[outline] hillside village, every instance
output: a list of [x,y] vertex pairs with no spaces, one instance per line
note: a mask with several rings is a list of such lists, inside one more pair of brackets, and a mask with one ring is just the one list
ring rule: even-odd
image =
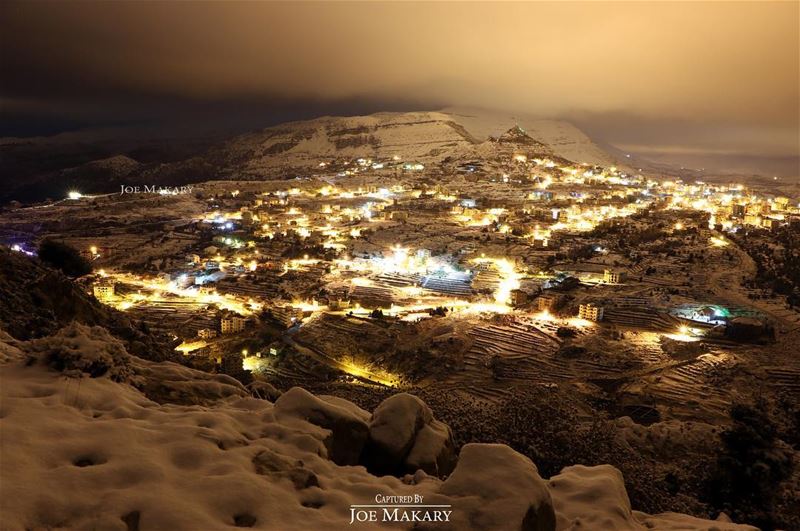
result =
[[[779,401],[800,391],[800,359],[789,355],[800,328],[796,285],[787,267],[772,265],[769,271],[782,271],[783,285],[767,279],[766,253],[760,246],[757,263],[744,246],[763,245],[800,229],[798,199],[752,190],[741,184],[663,179],[617,164],[582,137],[549,122],[530,129],[518,124],[481,138],[487,125],[441,113],[407,113],[295,123],[248,135],[209,151],[207,157],[238,177],[177,186],[131,184],[111,193],[88,193],[74,188],[50,202],[13,206],[0,213],[0,238],[11,252],[33,260],[42,241],[55,239],[77,249],[94,270],[75,281],[84,295],[138,323],[141,332],[165,338],[176,360],[193,369],[228,377],[238,396],[246,386],[267,386],[269,400],[305,389],[351,401],[369,411],[400,391],[420,396],[454,432],[453,447],[485,440],[498,429],[483,414],[519,408],[519,396],[568,404],[570,420],[592,435],[592,419],[601,416],[618,437],[628,441],[666,429],[665,445],[688,445],[692,460],[708,454],[708,431],[728,424],[731,406],[760,396]],[[630,496],[648,512],[679,511],[711,516],[689,485],[679,508],[649,491],[639,476]],[[664,476],[692,483],[664,454],[646,457],[663,474],[655,488],[668,489]],[[558,474],[557,458],[540,464],[548,476]],[[517,429],[514,425],[505,440],[521,453]]]

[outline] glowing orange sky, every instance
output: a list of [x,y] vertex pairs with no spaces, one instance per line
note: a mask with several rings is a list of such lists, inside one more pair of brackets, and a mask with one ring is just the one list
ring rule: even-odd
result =
[[[2,93],[5,110],[84,114],[91,118],[104,113],[92,107],[92,100],[110,102],[124,109],[128,100],[247,101],[275,98],[315,102],[335,114],[341,101],[407,102],[406,106],[470,105],[547,116],[582,116],[589,121],[610,118],[663,121],[666,133],[674,136],[685,123],[712,124],[714,131],[726,130],[726,143],[714,145],[715,132],[698,136],[711,149],[734,149],[750,144],[767,154],[798,154],[799,2],[709,3],[390,3],[137,3],[47,3],[3,4]],[[650,141],[667,146],[680,142],[672,137]],[[636,137],[622,141],[635,145]]]

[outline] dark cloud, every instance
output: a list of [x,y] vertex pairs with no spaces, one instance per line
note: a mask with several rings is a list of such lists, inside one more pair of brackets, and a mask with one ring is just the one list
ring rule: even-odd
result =
[[669,150],[702,149],[786,155],[798,152],[799,4],[795,2],[714,3],[424,3],[110,3],[3,3],[0,42],[0,96],[8,134],[25,123],[58,126],[135,122],[213,122],[226,127],[251,127],[319,114],[340,114],[409,109],[430,109],[447,105],[476,106],[551,117],[568,117],[609,142]]

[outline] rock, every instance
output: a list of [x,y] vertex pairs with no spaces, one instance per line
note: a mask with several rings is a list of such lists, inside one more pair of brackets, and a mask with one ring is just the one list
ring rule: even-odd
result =
[[242,398],[250,396],[247,390],[240,382],[231,377],[223,374],[211,374],[198,371],[183,366],[168,362],[164,362],[157,364],[138,364],[137,369],[137,374],[143,380],[137,387],[150,399],[160,403],[177,403],[185,405],[211,405],[228,398]]
[[297,490],[301,490],[307,488],[320,485],[317,476],[311,471],[303,467],[302,461],[296,460],[290,460],[268,449],[265,449],[254,456],[252,461],[257,474],[289,479]]
[[28,352],[38,358],[41,362],[69,377],[79,377],[87,375],[93,378],[106,376],[117,382],[131,382],[134,374],[131,358],[120,341],[113,337],[105,328],[98,326],[85,326],[76,321],[59,330],[55,335],[30,341]]
[[289,416],[301,419],[329,431],[329,435],[324,442],[328,452],[328,458],[340,465],[356,465],[369,436],[369,428],[367,421],[369,414],[348,401],[332,397],[318,397],[299,387],[294,387],[275,400],[275,416]]
[[569,529],[574,528],[596,529],[639,530],[641,526],[632,513],[630,502],[624,484],[624,480],[620,471],[611,465],[602,465],[591,467],[575,465],[563,469],[560,474],[552,477],[549,482],[550,493],[554,502],[559,528]]
[[410,472],[420,470],[435,476],[444,476],[451,473],[457,461],[456,448],[452,433],[448,425],[434,419],[417,433],[413,447],[405,460],[406,469]]
[[636,511],[633,511],[638,521],[643,525],[645,529],[656,529],[660,531],[684,531],[688,530],[697,531],[759,531],[759,528],[744,524],[738,524],[723,520],[707,520],[683,514],[670,512],[654,515],[650,515]]
[[370,424],[369,442],[362,460],[369,470],[377,474],[392,474],[400,476],[406,472],[413,473],[420,469],[430,474],[442,476],[450,472],[455,464],[455,446],[450,428],[445,424],[434,419],[430,409],[421,399],[406,393],[399,393],[383,401],[374,411]]
[[267,382],[256,380],[247,385],[247,388],[254,397],[275,402],[280,397],[282,393],[272,385]]
[[277,453],[269,449],[264,449],[255,455],[252,460],[256,473],[262,475],[267,475],[274,472],[282,472],[294,466],[293,462]]
[[297,490],[301,490],[307,488],[320,486],[317,476],[311,471],[307,469],[299,467],[297,467],[288,471],[288,477],[292,482]]
[[[443,484],[440,493],[454,499],[454,515],[464,520],[464,525],[481,529],[520,529],[524,531],[555,531],[556,519],[552,500],[545,481],[539,476],[537,468],[528,458],[501,444],[479,444],[471,443],[463,446],[455,470]],[[458,503],[461,497],[464,503]]]
[[386,399],[375,409],[369,426],[370,440],[389,455],[399,461],[408,454],[412,447],[417,434],[422,427],[433,419],[433,415],[429,407],[421,399],[406,393],[399,393]]

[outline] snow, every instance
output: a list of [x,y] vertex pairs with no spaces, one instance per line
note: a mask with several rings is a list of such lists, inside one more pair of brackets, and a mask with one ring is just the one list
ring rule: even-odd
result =
[[556,120],[546,120],[536,117],[517,114],[513,115],[500,112],[472,108],[450,107],[441,111],[466,128],[474,137],[483,140],[490,136],[498,137],[515,125],[519,125],[532,138],[549,146],[556,155],[575,162],[610,166],[619,165],[614,158],[594,143],[586,134],[569,122]]
[[665,513],[653,516],[634,511],[634,515],[643,523],[646,529],[655,529],[661,531],[681,531],[686,530],[709,531],[758,531],[756,527],[732,523],[727,520],[723,512],[717,520],[711,521],[697,518],[683,514],[675,513]]
[[[558,476],[550,478],[549,485],[551,492],[556,493],[556,513],[560,529],[603,529],[634,530],[643,528],[633,517],[622,474],[615,468],[609,465],[590,467],[576,465],[565,468]],[[609,512],[608,507],[615,507]]]
[[346,401],[335,397],[317,397],[302,388],[295,387],[280,396],[275,403],[275,413],[279,419],[288,418],[299,419],[321,428],[327,450],[324,454],[338,464],[356,464],[368,437],[368,425],[369,413]]
[[568,122],[507,115],[502,113],[471,109],[448,108],[438,112],[379,113],[367,116],[335,117],[323,117],[312,120],[286,123],[232,139],[223,146],[220,153],[232,164],[243,164],[242,170],[251,174],[268,174],[280,168],[308,169],[317,167],[321,160],[343,157],[353,159],[360,157],[387,159],[397,155],[405,162],[439,163],[447,157],[491,155],[495,149],[487,142],[490,136],[496,138],[518,124],[534,139],[544,144],[557,155],[569,160],[605,166],[615,166],[615,159],[594,143],[580,130]]
[[545,481],[539,476],[536,466],[528,459],[505,445],[487,444],[467,444],[461,450],[458,466],[442,486],[441,493],[457,498],[462,497],[475,498],[478,502],[468,517],[473,526],[480,529],[498,529],[511,528],[511,524],[528,518],[530,522],[526,529],[541,530],[552,529],[556,526],[552,500]]
[[[72,324],[51,337],[18,342],[0,330],[0,509],[3,530],[58,528],[120,530],[216,530],[238,525],[267,530],[349,529],[350,504],[374,503],[375,496],[424,496],[425,503],[453,505],[450,524],[434,524],[437,529],[567,529],[580,519],[584,529],[710,529],[745,531],[753,528],[671,514],[652,516],[630,510],[620,473],[611,467],[569,467],[546,483],[530,460],[501,444],[468,444],[462,448],[457,467],[445,481],[419,471],[403,478],[371,475],[364,466],[341,466],[328,459],[331,432],[355,433],[376,417],[342,399],[316,396],[295,387],[272,402],[250,397],[239,383],[170,363],[153,363],[133,357],[102,328]],[[412,455],[443,437],[444,426],[433,419],[418,432]],[[415,422],[423,407],[407,407],[413,400],[403,397],[390,409]],[[357,526],[361,529],[397,529],[411,526],[379,522]]]
[[282,167],[309,168],[317,166],[322,159],[342,157],[350,158],[367,157],[387,159],[399,154],[405,162],[419,162],[439,161],[455,147],[472,145],[473,139],[466,137],[451,121],[448,115],[432,112],[410,112],[406,113],[380,113],[367,116],[341,117],[324,117],[306,121],[288,123],[266,129],[260,132],[239,136],[226,143],[222,154],[232,161],[246,160],[244,170],[248,172],[259,173]]
[[399,393],[384,400],[374,411],[369,427],[369,453],[368,468],[382,474],[404,469],[411,472],[421,469],[432,474],[448,474],[455,464],[455,447],[451,431],[448,426],[434,419],[432,411],[421,399],[407,393]]
[[399,393],[383,401],[375,410],[370,426],[370,439],[392,456],[397,456],[401,458],[409,451],[418,431],[432,420],[432,413],[429,407],[418,398],[406,393]]

